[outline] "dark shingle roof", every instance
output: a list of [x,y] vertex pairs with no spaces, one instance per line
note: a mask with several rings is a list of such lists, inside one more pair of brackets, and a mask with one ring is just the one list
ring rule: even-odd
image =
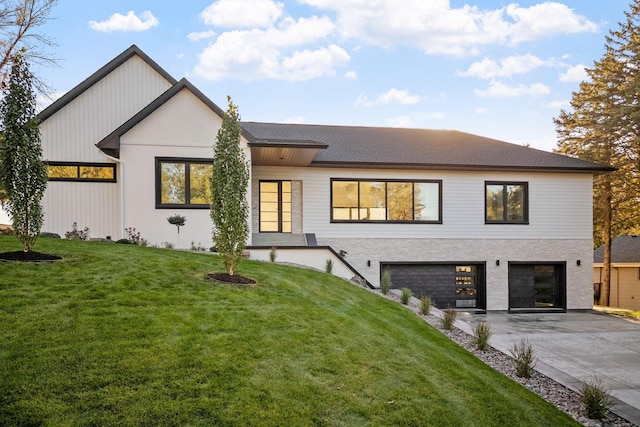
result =
[[[614,238],[612,241],[612,248],[611,253],[612,259],[612,263],[640,263],[640,236],[632,235],[623,235]],[[604,246],[601,246],[594,251],[594,263],[604,263]]]
[[310,166],[401,168],[437,169],[563,171],[602,172],[614,170],[609,167],[569,157],[458,131],[400,128],[291,124],[243,122],[243,126],[253,137],[255,141],[270,141],[275,144],[279,141],[313,141],[328,145],[327,149],[318,151]]

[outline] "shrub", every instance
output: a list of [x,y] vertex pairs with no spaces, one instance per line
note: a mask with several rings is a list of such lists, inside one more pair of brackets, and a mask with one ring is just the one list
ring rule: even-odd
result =
[[609,394],[608,388],[603,385],[598,377],[594,376],[593,379],[585,381],[580,391],[580,401],[584,404],[585,413],[588,418],[601,420],[606,417],[607,411],[613,406],[613,402]]
[[433,307],[433,302],[430,296],[422,296],[420,299],[421,304],[420,305],[420,313],[423,315],[428,315],[430,312],[432,305]]
[[177,228],[177,233],[179,234],[180,227],[185,225],[187,219],[183,216],[178,214],[175,214],[167,218],[167,221],[171,224],[176,226]]
[[473,343],[479,351],[485,351],[488,346],[488,341],[491,335],[490,326],[485,322],[480,322],[473,327]]
[[457,313],[454,309],[450,308],[447,308],[447,309],[443,311],[443,315],[441,319],[440,318],[442,328],[445,330],[450,330],[452,329],[454,324],[457,317]]
[[400,299],[402,304],[407,305],[411,296],[412,296],[412,292],[411,289],[405,287],[401,289],[401,295]]
[[[56,234],[58,233],[46,232],[42,232],[41,234],[40,232],[40,237],[47,238],[49,238],[60,239],[60,235]],[[0,234],[2,234],[2,230],[0,230]]]
[[118,240],[114,243],[121,244],[132,244],[132,243],[129,239],[125,238],[123,238]]
[[526,338],[522,338],[519,342],[514,343],[510,351],[515,363],[517,377],[530,378],[533,373],[534,368],[536,364],[536,359],[534,350]]
[[270,251],[269,254],[269,258],[271,262],[275,262],[277,258],[277,248],[276,246],[272,246]]
[[137,232],[135,228],[130,227],[125,229],[125,232],[127,235],[126,239],[128,240],[130,244],[132,244],[140,246],[148,246],[148,241],[142,237],[140,232]]
[[89,238],[89,228],[85,226],[83,230],[78,230],[78,226],[76,221],[72,225],[72,230],[67,232],[65,232],[65,237],[66,239],[75,240],[88,240]]
[[385,269],[383,273],[381,278],[380,289],[383,295],[387,295],[392,287],[391,274],[389,270]]
[[166,249],[174,249],[174,244],[170,242],[163,242],[162,246]]
[[331,259],[327,259],[326,261],[325,268],[325,272],[331,274],[333,269],[333,262]]
[[190,250],[194,252],[204,252],[205,250],[205,249],[200,242],[197,243],[194,241],[191,242]]

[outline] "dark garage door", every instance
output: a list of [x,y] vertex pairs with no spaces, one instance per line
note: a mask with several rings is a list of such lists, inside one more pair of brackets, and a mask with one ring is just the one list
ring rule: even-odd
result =
[[438,264],[410,263],[382,263],[381,272],[387,269],[391,272],[392,288],[410,288],[415,297],[430,296],[437,308],[485,308],[484,292],[485,284],[484,264],[472,263]]
[[514,263],[509,263],[509,309],[566,309],[565,264],[563,263],[542,263],[536,264]]

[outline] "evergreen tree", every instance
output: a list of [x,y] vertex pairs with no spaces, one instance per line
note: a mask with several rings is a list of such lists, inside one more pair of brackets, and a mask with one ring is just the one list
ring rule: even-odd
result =
[[241,129],[239,113],[232,101],[228,96],[228,109],[224,115],[222,125],[218,132],[214,149],[213,172],[211,179],[211,190],[212,194],[211,215],[214,224],[213,239],[229,275],[233,275],[241,259],[249,234],[248,218],[249,210],[247,199],[247,193],[249,178],[249,167],[245,155],[240,146]]
[[14,233],[22,243],[24,252],[30,252],[41,230],[43,219],[42,208],[40,203],[47,185],[47,173],[46,166],[42,159],[42,151],[39,128],[35,114],[36,102],[32,84],[33,77],[23,56],[19,54],[12,59],[12,67],[7,86],[4,91],[4,97],[0,103],[0,114],[2,118],[2,138],[0,144],[0,178],[8,199],[2,204],[12,220]]
[[640,0],[635,0],[631,5],[631,11],[626,13],[627,21],[621,24],[619,31],[612,31],[606,38],[605,53],[601,60],[595,62],[593,68],[587,70],[589,79],[580,85],[579,91],[572,93],[571,111],[562,111],[555,121],[558,138],[558,152],[618,168],[614,173],[597,175],[594,180],[594,242],[597,246],[604,245],[604,262],[603,281],[599,304],[609,305],[612,238],[620,234],[632,232],[638,227],[640,206],[638,199],[638,173],[640,169],[639,107],[640,69],[640,28],[637,23],[640,10]]

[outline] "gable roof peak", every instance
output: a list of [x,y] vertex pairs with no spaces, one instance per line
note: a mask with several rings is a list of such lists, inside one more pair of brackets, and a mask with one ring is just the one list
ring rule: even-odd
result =
[[55,101],[37,115],[41,123],[46,120],[71,102],[124,63],[134,56],[138,56],[142,60],[172,85],[178,81],[136,45],[132,45],[88,77],[60,98]]

